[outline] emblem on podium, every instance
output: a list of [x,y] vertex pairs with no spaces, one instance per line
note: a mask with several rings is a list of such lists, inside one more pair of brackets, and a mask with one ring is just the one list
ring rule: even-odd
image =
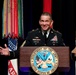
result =
[[58,67],[58,63],[59,61],[58,56],[55,50],[50,47],[42,46],[44,47],[39,47],[35,49],[31,55],[30,60],[31,66],[32,68],[37,74],[42,75],[47,75],[51,74],[56,71],[57,67]]

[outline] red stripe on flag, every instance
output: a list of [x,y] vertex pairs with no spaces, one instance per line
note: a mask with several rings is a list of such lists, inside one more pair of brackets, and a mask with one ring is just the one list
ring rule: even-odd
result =
[[43,0],[43,12],[47,12],[52,13],[52,0]]
[[15,37],[19,36],[18,35],[18,1],[16,0],[14,0],[14,23],[15,21],[14,27]]
[[11,62],[12,61],[8,61],[8,71],[10,75],[17,75],[17,74]]

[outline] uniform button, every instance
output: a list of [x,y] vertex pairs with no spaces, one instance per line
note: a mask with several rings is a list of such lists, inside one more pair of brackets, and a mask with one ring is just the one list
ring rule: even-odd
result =
[[45,44],[44,44],[45,46],[47,45]]
[[55,46],[55,43],[53,43],[53,46]]
[[50,32],[53,33],[53,31]]

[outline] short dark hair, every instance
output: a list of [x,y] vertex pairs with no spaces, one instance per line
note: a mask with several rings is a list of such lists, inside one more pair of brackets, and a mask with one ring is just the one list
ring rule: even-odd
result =
[[52,15],[48,12],[43,12],[40,17],[43,15],[50,16],[51,21],[52,19]]

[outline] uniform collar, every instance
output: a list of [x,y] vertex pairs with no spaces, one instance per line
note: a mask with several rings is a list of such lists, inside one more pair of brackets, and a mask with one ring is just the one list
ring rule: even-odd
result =
[[[47,37],[48,39],[49,34],[51,29],[47,30],[46,38]],[[44,36],[44,31],[42,29],[42,33]]]

